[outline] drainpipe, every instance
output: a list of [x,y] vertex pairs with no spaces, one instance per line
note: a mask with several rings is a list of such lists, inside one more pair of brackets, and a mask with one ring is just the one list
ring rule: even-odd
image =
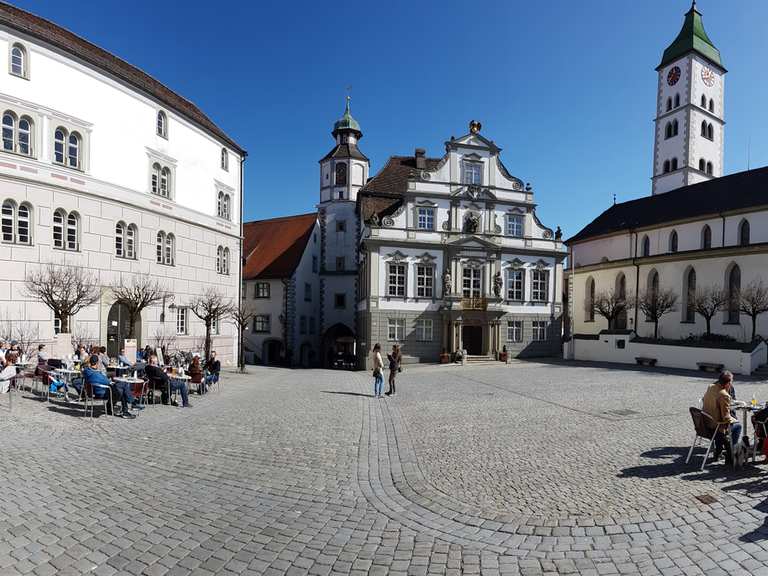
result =
[[634,249],[633,258],[633,264],[636,270],[636,283],[634,299],[634,330],[637,335],[638,332],[638,302],[639,294],[638,296],[639,288],[639,273],[640,267],[637,261],[638,235],[636,231],[634,232],[630,230],[630,234],[634,233],[635,237]]
[[725,239],[726,221],[726,217],[724,214],[720,213],[719,215],[722,219],[722,232],[721,245],[724,249],[725,245]]
[[[243,306],[242,270],[244,265],[244,256],[243,252],[244,246],[244,228],[243,223],[244,217],[243,213],[244,207],[244,164],[247,154],[244,150],[240,159],[240,202],[239,225],[239,243],[240,247],[239,254],[240,264],[238,267],[238,296],[237,307]],[[245,360],[243,347],[244,337],[243,331],[245,327],[239,326],[238,329],[237,359],[238,369],[240,369],[241,358],[244,366]]]

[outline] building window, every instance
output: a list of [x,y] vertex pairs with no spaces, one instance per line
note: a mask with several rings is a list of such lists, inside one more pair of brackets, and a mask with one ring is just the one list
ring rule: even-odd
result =
[[253,333],[270,333],[270,315],[255,315],[253,322]]
[[523,341],[523,322],[519,320],[512,321],[507,321],[507,342],[519,343]]
[[305,283],[304,288],[304,301],[309,302],[313,301],[312,300],[312,288],[310,283]]
[[25,203],[18,205],[13,200],[7,199],[2,203],[2,241],[5,243],[11,243],[31,245],[31,217],[32,211],[30,206]]
[[416,319],[416,337],[417,341],[422,342],[431,342],[433,339],[433,319]]
[[671,171],[676,171],[678,168],[678,159],[677,157],[673,157],[671,161]]
[[167,234],[163,231],[157,232],[156,243],[156,261],[161,264],[173,266],[175,262],[175,238],[173,234]]
[[133,224],[129,224],[126,231],[125,246],[125,257],[129,259],[136,259],[136,238],[138,235],[137,227]]
[[524,269],[507,269],[507,299],[513,301],[524,301]]
[[669,253],[676,253],[678,250],[678,233],[674,230],[670,233],[669,240]]
[[27,51],[21,44],[16,43],[11,47],[10,62],[10,74],[24,78],[28,78]]
[[156,134],[164,138],[168,139],[168,122],[166,114],[162,110],[157,112],[156,119]]
[[12,112],[7,111],[3,114],[2,123],[2,131],[3,149],[6,151],[15,151],[16,117]]
[[642,257],[646,257],[650,256],[650,239],[647,235],[643,237],[642,246]]
[[594,322],[595,318],[595,312],[594,308],[595,300],[595,280],[591,277],[587,279],[585,294],[585,301],[584,306],[585,310],[585,322]]
[[312,272],[317,274],[318,270],[318,258],[315,254],[312,257]]
[[135,239],[137,235],[137,229],[135,225],[127,225],[123,222],[117,222],[115,230],[115,255],[120,258],[135,259],[136,255],[135,248]]
[[77,169],[82,169],[82,139],[79,133],[75,132],[69,133],[64,127],[57,127],[54,133],[54,162],[63,165]]
[[733,264],[727,276],[728,296],[727,319],[728,323],[737,324],[740,322],[739,310],[739,306],[741,279],[740,269],[738,265]]
[[402,264],[389,263],[388,268],[388,284],[387,295],[390,297],[405,297],[406,293],[406,266]]
[[674,107],[676,108],[680,106],[680,96],[678,92],[676,95],[675,93],[674,103]]
[[228,171],[229,163],[229,156],[228,152],[226,148],[222,148],[221,150],[220,157],[220,166],[222,170]]
[[666,103],[666,111],[671,111],[672,109],[672,101],[671,97],[668,97]]
[[670,167],[671,165],[669,160],[665,160],[663,166],[663,173],[669,173],[670,171]]
[[257,282],[254,287],[254,298],[259,299],[270,299],[270,284],[267,282]]
[[303,315],[301,316],[300,317],[300,335],[305,335],[307,332],[307,317]]
[[422,298],[432,298],[434,295],[434,267],[431,265],[420,264],[416,266],[416,296]]
[[417,228],[420,230],[434,230],[434,208],[420,207],[417,210]]
[[710,249],[712,245],[712,235],[711,228],[707,225],[705,225],[702,231],[702,239],[701,243],[702,249]]
[[709,111],[713,113],[715,112],[715,103],[713,99],[710,99],[709,102]]
[[336,293],[334,296],[334,305],[336,309],[346,309],[346,294],[342,293]]
[[677,119],[674,120],[670,122],[667,122],[665,128],[665,139],[669,139],[678,135],[679,131],[679,124]]
[[706,165],[706,173],[709,175],[713,175],[713,163],[710,161],[708,161]]
[[337,221],[336,222],[336,231],[338,232],[342,232],[342,233],[346,231],[346,221],[344,220],[339,220]]
[[524,231],[524,217],[521,215],[509,214],[506,218],[506,232],[507,236],[516,237],[523,237]]
[[80,220],[79,216],[75,211],[68,214],[63,210],[59,209],[54,212],[53,223],[53,238],[54,248],[63,249],[70,251],[79,251],[80,225]]
[[188,326],[187,325],[187,308],[183,307],[176,307],[176,333],[179,335],[186,335]]
[[[647,281],[647,286],[648,298],[650,302],[655,301],[659,292],[660,281],[658,272],[654,268],[649,274]],[[653,320],[650,316],[646,315],[646,322],[652,322]]]
[[82,141],[80,136],[76,131],[69,134],[68,140],[67,165],[72,168],[81,169],[81,143]]
[[231,219],[231,196],[225,192],[219,191],[217,199],[217,216],[224,219],[229,220]]
[[339,271],[344,271],[345,269],[345,257],[343,256],[339,256],[341,257],[336,257],[336,270]]
[[15,113],[7,111],[3,114],[2,121],[2,146],[4,151],[13,152],[23,155],[32,156],[32,145],[33,123],[29,117],[23,115],[17,122]]
[[315,317],[309,317],[309,334],[313,336],[316,332],[316,321]]
[[211,323],[211,333],[215,335],[219,335],[220,333],[220,327],[219,318],[217,317],[213,317]]
[[548,323],[545,321],[532,321],[532,341],[540,342],[547,340],[547,333]]
[[464,161],[462,164],[462,170],[463,174],[462,179],[462,183],[470,185],[482,185],[482,163],[476,162]]
[[401,342],[405,339],[405,318],[388,318],[388,341]]
[[347,165],[344,163],[339,163],[335,165],[335,186],[347,186]]
[[216,269],[217,273],[224,275],[229,275],[229,248],[219,246],[217,249],[217,256]]
[[701,107],[706,109],[707,105],[707,99],[705,95],[702,95],[701,98]]
[[[57,335],[61,333],[61,328],[62,322],[60,316],[57,314],[54,315],[53,326],[54,334]],[[71,329],[71,324],[70,327]]]
[[154,162],[151,167],[151,172],[150,189],[151,193],[162,197],[170,199],[172,195],[172,176],[171,169],[156,162]]
[[739,245],[743,247],[750,245],[750,225],[747,220],[743,220],[739,227]]
[[122,222],[117,222],[115,229],[115,255],[120,258],[124,258],[125,252],[124,248],[126,229],[126,225]]
[[549,275],[547,270],[532,270],[532,300],[535,302],[548,302],[548,281]]
[[685,307],[684,322],[690,323],[694,323],[696,318],[695,306],[696,288],[696,275],[695,271],[692,267],[685,276],[685,287],[684,291],[685,299]]
[[479,298],[481,295],[481,268],[472,268],[466,267],[463,269],[462,280],[462,294],[464,298]]
[[699,170],[703,172],[705,172],[706,168],[706,163],[705,159],[701,158],[699,161]]

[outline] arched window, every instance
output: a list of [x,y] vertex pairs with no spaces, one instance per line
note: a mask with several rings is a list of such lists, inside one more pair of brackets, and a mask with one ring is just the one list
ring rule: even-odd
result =
[[160,176],[159,195],[165,198],[170,198],[171,180],[171,176],[170,169],[166,167],[163,167],[160,172]]
[[124,247],[125,243],[126,227],[123,222],[117,222],[115,230],[115,252],[116,256],[121,258],[125,256],[125,252]]
[[[647,291],[650,302],[651,301],[655,300],[659,292],[660,281],[658,272],[653,268],[649,273],[647,281]],[[650,322],[654,320],[646,315],[646,321]]]
[[32,228],[32,209],[28,204],[22,203],[18,209],[16,225],[16,243],[30,245],[32,240],[31,232]]
[[672,126],[671,122],[667,122],[665,126],[665,139],[668,139],[672,137]]
[[227,220],[231,219],[231,198],[229,194],[226,194],[224,198],[224,218],[229,219]]
[[683,293],[685,297],[684,315],[683,322],[694,323],[696,319],[695,315],[696,279],[696,274],[694,269],[690,268],[684,276],[684,285]]
[[14,243],[16,238],[15,231],[16,209],[16,205],[14,201],[10,200],[4,200],[2,207],[2,220],[1,225],[3,242]]
[[707,100],[706,95],[702,95],[701,100],[701,106],[702,108],[706,108],[707,106]]
[[702,158],[700,158],[699,163],[699,170],[703,172],[705,171],[706,167],[706,161]]
[[650,239],[647,235],[643,237],[642,244],[642,257],[646,257],[650,256]]
[[585,290],[585,322],[594,322],[595,318],[594,304],[595,300],[595,280],[591,276],[587,280]]
[[335,186],[346,186],[347,182],[347,165],[344,163],[339,163],[335,165]]
[[701,245],[702,249],[710,249],[712,245],[712,234],[711,229],[709,225],[705,225],[702,230],[702,234]]
[[707,123],[706,121],[702,121],[701,126],[701,136],[706,138],[707,136]]
[[223,249],[222,245],[217,247],[216,268],[216,272],[219,274],[223,274]]
[[11,50],[10,67],[11,74],[26,78],[27,76],[27,57],[26,50],[21,44],[14,44]]
[[739,315],[739,302],[741,282],[740,268],[737,264],[732,264],[728,271],[726,280],[728,288],[728,297],[727,320],[728,323],[738,324],[740,320]]
[[54,212],[53,219],[53,247],[57,249],[63,249],[71,251],[79,251],[80,227],[80,218],[78,213],[74,212],[68,213],[62,209],[58,209]]
[[713,163],[710,161],[708,161],[706,165],[706,172],[708,175],[712,175],[713,173]]
[[670,233],[669,240],[669,252],[674,253],[678,251],[678,233],[674,230]]
[[707,127],[707,138],[710,140],[714,140],[714,128],[712,123],[709,123]]
[[[619,273],[616,278],[615,285],[615,292],[618,298],[625,301],[627,297],[626,282],[626,277],[623,273]],[[614,327],[615,329],[622,330],[627,328],[627,315],[626,309],[616,318]]]
[[166,236],[164,232],[158,231],[156,238],[156,259],[157,263],[162,264],[164,261],[164,249]]
[[223,257],[223,274],[228,275],[230,274],[230,267],[229,262],[230,256],[230,252],[229,248],[224,248]]
[[670,168],[671,164],[669,160],[665,160],[664,163],[663,168],[663,172],[666,173],[670,172]]
[[165,264],[172,266],[175,264],[175,238],[173,234],[169,234],[166,236],[165,253]]
[[67,227],[66,244],[67,250],[74,251],[79,251],[80,225],[79,227],[80,221],[79,215],[75,212],[70,212],[67,217]]
[[164,138],[168,137],[167,125],[168,123],[166,114],[161,110],[157,112],[156,121],[156,134]]
[[59,127],[55,130],[54,137],[54,160],[56,163],[63,164],[65,163],[65,154],[66,144],[68,137],[68,132],[63,127]]
[[17,152],[21,154],[28,155],[32,155],[32,134],[33,122],[29,117],[23,116],[19,121],[17,143]]
[[229,220],[231,217],[231,199],[230,195],[223,192],[219,191],[218,195],[217,204],[217,216]]
[[709,111],[713,113],[715,112],[715,104],[713,99],[710,99],[709,102]]
[[671,171],[674,171],[678,169],[678,161],[677,157],[673,157],[671,161]]
[[160,173],[162,169],[159,163],[153,163],[151,173],[151,193],[159,195],[159,191]]
[[126,233],[125,250],[126,258],[132,259],[136,259],[136,238],[138,234],[136,225],[130,224],[127,228]]
[[680,106],[680,96],[678,92],[676,95],[675,93],[674,103],[674,107],[676,108]]
[[81,168],[81,137],[77,132],[73,132],[69,135],[68,142],[68,150],[67,154],[69,166],[75,168]]
[[3,114],[2,121],[2,132],[3,150],[12,152],[15,148],[16,118],[12,112],[7,111]]
[[671,97],[669,97],[667,98],[666,107],[666,111],[671,111],[672,109],[672,101]]
[[677,136],[679,132],[679,124],[677,119],[675,119],[672,124],[672,134],[673,136]]
[[221,150],[221,154],[220,165],[222,170],[228,171],[229,157],[228,152],[226,148],[222,148]]
[[750,243],[750,226],[749,222],[745,219],[740,223],[739,230],[739,246],[748,246]]
[[53,247],[59,249],[64,249],[65,246],[64,241],[64,234],[66,217],[66,213],[62,210],[59,209],[54,212],[53,219]]

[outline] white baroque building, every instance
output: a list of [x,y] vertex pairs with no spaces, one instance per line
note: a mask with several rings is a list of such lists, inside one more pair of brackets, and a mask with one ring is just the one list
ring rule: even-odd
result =
[[442,354],[465,350],[468,355],[494,357],[505,349],[512,355],[551,355],[559,352],[561,338],[562,266],[566,254],[559,233],[543,225],[536,216],[533,189],[509,173],[500,159],[501,148],[481,134],[481,123],[472,121],[468,134],[445,142],[445,155],[439,158],[427,158],[424,149],[416,149],[413,156],[394,156],[359,192],[358,203],[361,231],[361,247],[358,311],[359,355],[369,361],[371,347],[378,342],[387,352],[395,342],[401,345],[406,362],[437,362]]
[[[177,348],[199,348],[204,328],[184,304],[211,286],[236,302],[239,298],[243,150],[194,105],[142,71],[55,24],[7,4],[0,4],[0,103],[2,115],[2,145],[0,149],[0,199],[2,203],[0,310],[6,319],[32,327],[43,342],[52,340],[58,323],[46,306],[26,296],[23,286],[27,273],[47,262],[81,267],[96,276],[101,287],[101,301],[73,317],[73,335],[108,346],[114,356],[126,334],[125,313],[114,303],[109,287],[138,274],[157,278],[170,294],[162,306],[146,309],[140,322],[139,345],[175,336]],[[214,346],[226,364],[235,361],[237,339],[233,325],[221,320],[215,328]]]
[[[722,176],[723,165],[724,69],[719,52],[708,37],[694,2],[675,41],[667,48],[657,69],[659,76],[652,195],[612,206],[569,240],[569,317],[574,335],[594,335],[609,328],[606,320],[592,311],[596,294],[612,290],[634,298],[644,291],[671,290],[678,296],[677,309],[661,318],[659,336],[674,339],[703,334],[706,321],[692,309],[695,293],[709,287],[725,290],[733,301],[744,287],[762,280],[768,284],[768,203],[764,197],[768,184],[768,167]],[[744,341],[751,339],[751,320],[730,303],[712,321],[712,331]],[[611,328],[633,330],[640,336],[654,336],[654,326],[635,308]],[[759,318],[757,334],[768,337],[768,314]]]

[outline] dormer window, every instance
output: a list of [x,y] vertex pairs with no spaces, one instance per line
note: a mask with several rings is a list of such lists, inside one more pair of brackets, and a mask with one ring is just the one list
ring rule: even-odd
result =
[[417,228],[420,230],[434,230],[434,208],[428,207],[419,207],[417,210]]
[[27,52],[24,46],[16,42],[11,48],[10,57],[10,74],[24,78],[28,78],[28,65]]
[[506,232],[507,236],[519,238],[523,237],[524,229],[524,219],[522,215],[518,214],[508,214],[506,222]]
[[462,183],[470,185],[482,185],[482,163],[477,162],[464,161],[462,169],[463,174],[462,177]]

